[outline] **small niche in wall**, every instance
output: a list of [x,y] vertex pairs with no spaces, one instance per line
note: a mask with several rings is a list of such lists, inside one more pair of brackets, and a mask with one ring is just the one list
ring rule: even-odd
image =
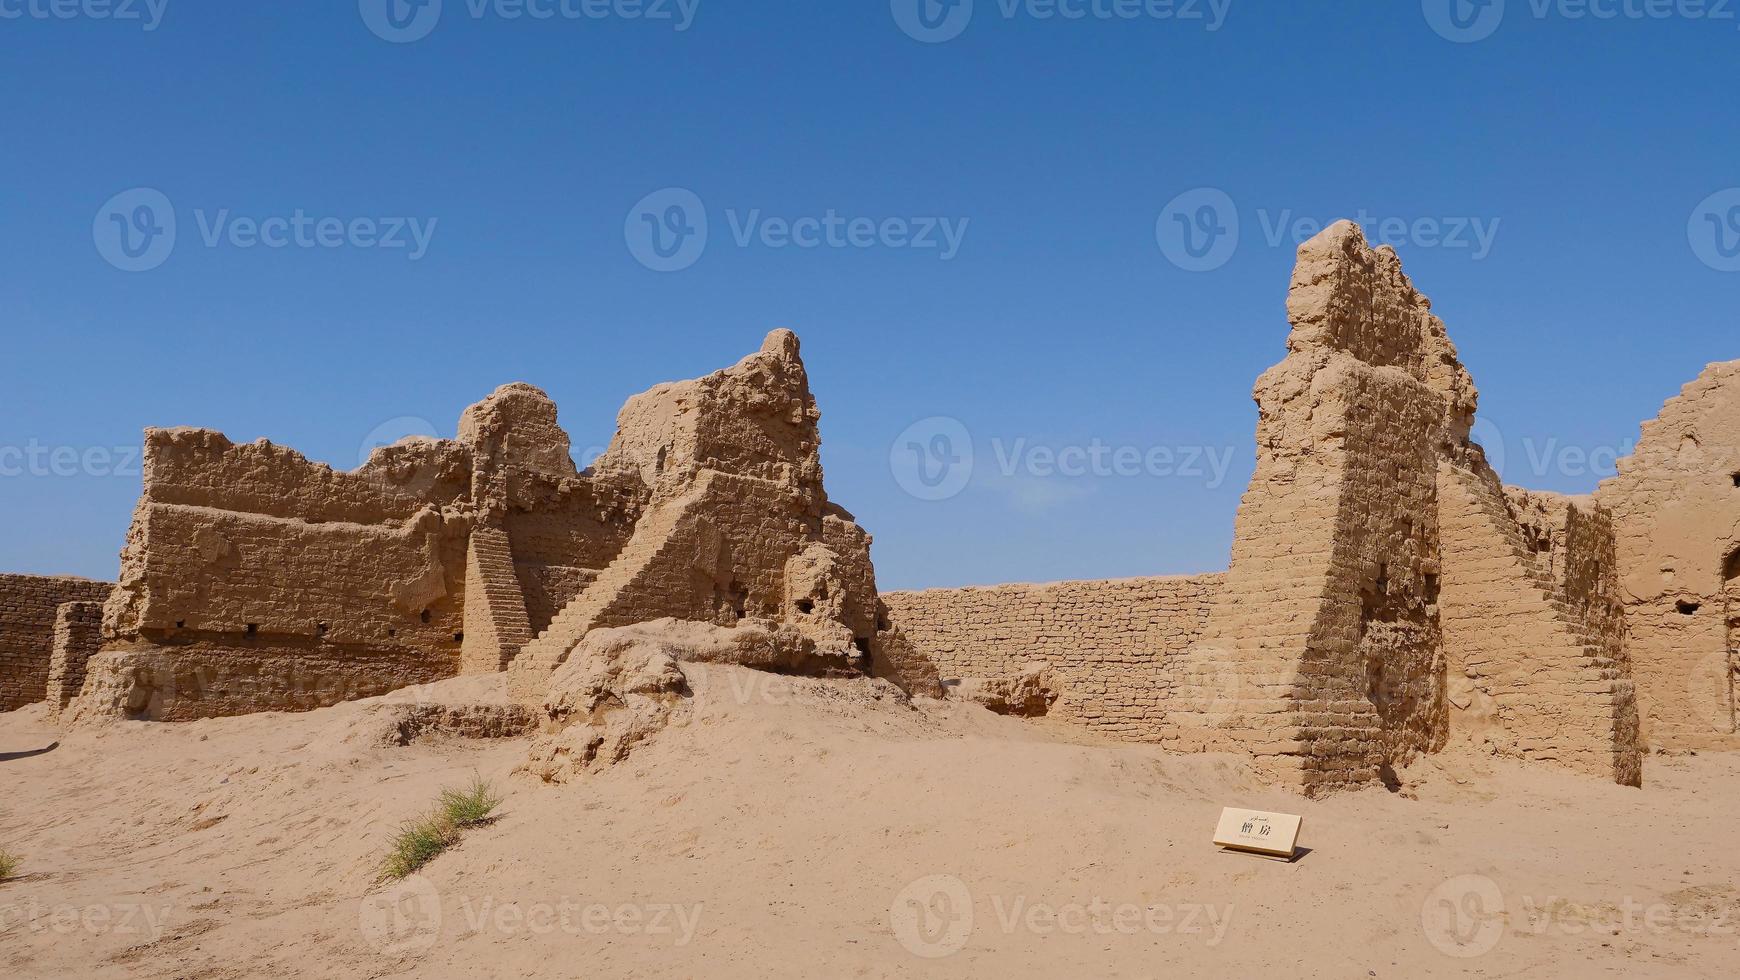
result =
[[249,637],[254,637],[258,635],[258,624],[250,623],[245,626],[245,634]]
[[797,601],[796,606],[799,613],[807,615],[814,613],[815,604],[813,600],[805,598]]
[[1695,614],[1701,610],[1701,603],[1696,601],[1683,599],[1676,602],[1676,610],[1683,615],[1690,616]]
[[1731,477],[1733,485],[1737,488],[1740,488],[1740,472],[1735,472]]
[[422,623],[427,624],[431,622],[432,614],[430,609],[424,609],[420,614],[419,618]]

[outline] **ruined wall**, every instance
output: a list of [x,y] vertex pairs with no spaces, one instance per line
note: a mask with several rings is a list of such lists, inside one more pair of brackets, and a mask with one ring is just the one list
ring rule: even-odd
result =
[[1740,570],[1740,360],[1713,364],[1665,405],[1659,417],[1644,424],[1636,452],[1620,462],[1618,475],[1602,483],[1596,498],[1612,512],[1617,536],[1621,591],[1645,737],[1652,746],[1685,749],[1740,746],[1740,720],[1735,691],[1740,668]]
[[749,617],[795,624],[828,652],[844,651],[870,669],[878,632],[876,596],[868,535],[826,497],[819,457],[819,416],[794,334],[780,329],[768,335],[759,351],[730,368],[695,380],[661,385],[629,400],[619,416],[617,434],[591,471],[595,479],[640,480],[652,491],[620,551],[513,661],[509,670],[510,690],[525,703],[540,703],[549,678],[591,630],[667,617],[728,625]]
[[1199,642],[1175,661],[1167,740],[1181,749],[1245,751],[1274,777],[1312,793],[1373,782],[1391,767],[1442,744],[1447,728],[1436,595],[1439,560],[1435,457],[1441,442],[1471,414],[1472,387],[1429,304],[1410,284],[1392,250],[1370,250],[1357,226],[1342,221],[1301,247],[1288,304],[1291,354],[1259,379],[1255,393],[1259,409],[1257,472],[1240,508],[1231,565]]
[[1060,685],[1051,715],[1134,740],[1159,740],[1162,730],[1166,660],[1188,647],[1200,631],[1222,576],[1203,575],[882,593],[889,619],[937,669],[945,680],[1012,678],[1034,663],[1051,667]]
[[98,652],[101,641],[103,607],[101,602],[67,602],[57,608],[53,646],[46,686],[46,699],[57,716],[81,690],[86,677],[88,661]]
[[12,710],[44,700],[54,647],[57,611],[62,604],[73,602],[103,602],[108,596],[113,585],[74,577],[52,577],[0,574],[0,711]]

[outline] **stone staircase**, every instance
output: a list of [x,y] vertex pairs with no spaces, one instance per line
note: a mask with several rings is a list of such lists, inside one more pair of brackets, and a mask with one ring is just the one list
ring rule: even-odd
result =
[[1501,485],[1488,467],[1441,464],[1440,494],[1443,513],[1444,575],[1441,611],[1450,671],[1465,674],[1496,704],[1498,719],[1522,756],[1551,760],[1626,783],[1632,765],[1619,756],[1630,738],[1622,732],[1634,707],[1632,686],[1615,651],[1616,638],[1602,636],[1586,618],[1528,542],[1509,507]]
[[522,649],[509,667],[509,695],[526,704],[542,699],[549,676],[560,666],[588,632],[597,627],[639,621],[634,615],[617,608],[649,571],[659,566],[659,559],[676,540],[675,531],[706,484],[704,480],[688,494],[652,505],[637,524],[634,532],[617,557],[601,571],[594,581],[555,615],[548,627]]
[[510,540],[502,528],[478,527],[471,534],[467,553],[465,631],[461,654],[461,672],[465,674],[496,673],[508,665],[533,636],[520,584],[515,571]]

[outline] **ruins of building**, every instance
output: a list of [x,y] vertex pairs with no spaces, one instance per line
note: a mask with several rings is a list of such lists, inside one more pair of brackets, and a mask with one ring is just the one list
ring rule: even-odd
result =
[[1501,754],[1547,761],[1634,786],[1642,779],[1636,701],[1626,647],[1612,514],[1593,500],[1505,489],[1469,436],[1478,395],[1441,323],[1388,248],[1372,250],[1354,224],[1343,221],[1302,246],[1290,293],[1288,356],[1256,382],[1258,467],[1238,513],[1231,565],[1223,575],[886,594],[892,619],[950,680],[1014,675],[1036,661],[1049,665],[1061,686],[1053,713],[1120,735],[1191,751],[1246,752],[1276,780],[1313,794],[1390,779],[1392,770],[1462,733]]
[[1667,403],[1657,418],[1645,424],[1634,454],[1620,462],[1618,475],[1602,483],[1596,498],[1615,515],[1625,621],[1637,677],[1644,732],[1651,744],[1684,749],[1740,747],[1740,719],[1735,692],[1740,683],[1740,360],[1713,364]]
[[[46,699],[69,715],[175,720],[266,710],[303,710],[458,674],[505,672],[514,698],[532,709],[589,634],[659,620],[745,627],[741,636],[779,636],[788,655],[771,669],[871,672],[916,693],[940,694],[939,676],[997,710],[1045,713],[1111,735],[1191,751],[1239,751],[1278,781],[1313,794],[1393,779],[1393,770],[1462,738],[1491,752],[1639,785],[1644,747],[1740,747],[1740,450],[1740,362],[1713,365],[1646,426],[1637,453],[1591,497],[1506,488],[1470,436],[1478,394],[1442,324],[1389,248],[1371,249],[1357,226],[1343,221],[1301,246],[1288,301],[1288,354],[1256,382],[1258,467],[1239,508],[1230,566],[1221,574],[877,594],[868,535],[823,490],[817,411],[794,334],[778,330],[738,365],[697,380],[659,385],[626,403],[609,450],[581,473],[549,397],[525,384],[506,385],[462,415],[455,440],[407,439],[346,474],[263,441],[242,447],[203,429],[148,430],[143,491],[114,589],[95,583],[35,601],[29,643],[0,648],[0,690],[15,703]],[[99,632],[90,602],[108,594]]]
[[100,603],[108,597],[113,585],[80,578],[0,574],[0,711],[14,710],[44,700],[56,652],[57,618],[65,604]]
[[665,617],[728,623],[750,616],[789,622],[865,665],[876,635],[876,591],[867,535],[822,489],[817,412],[794,334],[776,330],[757,353],[704,379],[660,386],[628,402],[609,450],[586,473],[578,472],[551,399],[530,385],[509,384],[464,412],[454,441],[414,438],[377,451],[356,472],[339,472],[267,442],[238,446],[216,432],[157,428],[145,434],[144,491],[128,534],[118,583],[105,611],[100,652],[90,659],[73,714],[170,721],[269,710],[305,710],[460,674],[510,671],[515,690],[529,703],[542,696],[540,683],[588,629]]

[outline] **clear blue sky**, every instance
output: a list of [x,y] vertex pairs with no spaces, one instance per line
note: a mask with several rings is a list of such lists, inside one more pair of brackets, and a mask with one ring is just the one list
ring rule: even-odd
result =
[[[349,469],[370,433],[424,419],[449,436],[463,407],[511,379],[534,382],[555,396],[578,449],[606,442],[625,396],[733,363],[777,325],[798,330],[821,408],[829,491],[871,530],[884,588],[1223,569],[1253,454],[1252,380],[1284,353],[1286,287],[1296,219],[1403,219],[1403,261],[1447,321],[1483,392],[1484,432],[1502,434],[1511,481],[1583,493],[1599,478],[1575,454],[1628,447],[1640,423],[1709,361],[1740,357],[1735,324],[1740,273],[1726,270],[1740,183],[1740,127],[1734,100],[1740,25],[1728,19],[1594,19],[1511,0],[1501,22],[1465,7],[1473,43],[1447,41],[1415,0],[1233,0],[1217,30],[1102,0],[1081,19],[1045,18],[1046,6],[998,0],[897,18],[889,0],[700,0],[687,25],[629,17],[631,0],[528,19],[511,3],[458,0],[389,20],[356,4],[168,0],[158,23],[47,16],[46,0],[0,0],[0,106],[5,221],[0,230],[0,569],[113,577],[140,478],[123,454],[147,425],[206,425],[242,441],[265,437]],[[957,419],[973,448],[973,474],[941,501],[892,462],[918,419]],[[708,243],[692,266],[659,273],[629,233],[670,217],[668,187],[703,201]],[[135,187],[159,191],[177,224],[173,249],[150,271],[124,272],[114,236],[138,214]],[[1201,217],[1202,187],[1223,192],[1241,233],[1232,253],[1172,262],[1156,234]],[[860,224],[861,247],[785,247],[781,224],[829,214]],[[359,219],[435,220],[425,248],[381,248]],[[1098,475],[1059,476],[1029,450],[1105,447]],[[254,245],[247,222],[300,215],[304,243]],[[1176,473],[1195,446],[1232,461],[1223,478]],[[946,218],[957,247],[911,248],[925,221]],[[314,220],[336,217],[336,247],[318,247]],[[1695,248],[1690,230],[1709,220],[1713,240]],[[397,23],[421,39],[389,44]]]

